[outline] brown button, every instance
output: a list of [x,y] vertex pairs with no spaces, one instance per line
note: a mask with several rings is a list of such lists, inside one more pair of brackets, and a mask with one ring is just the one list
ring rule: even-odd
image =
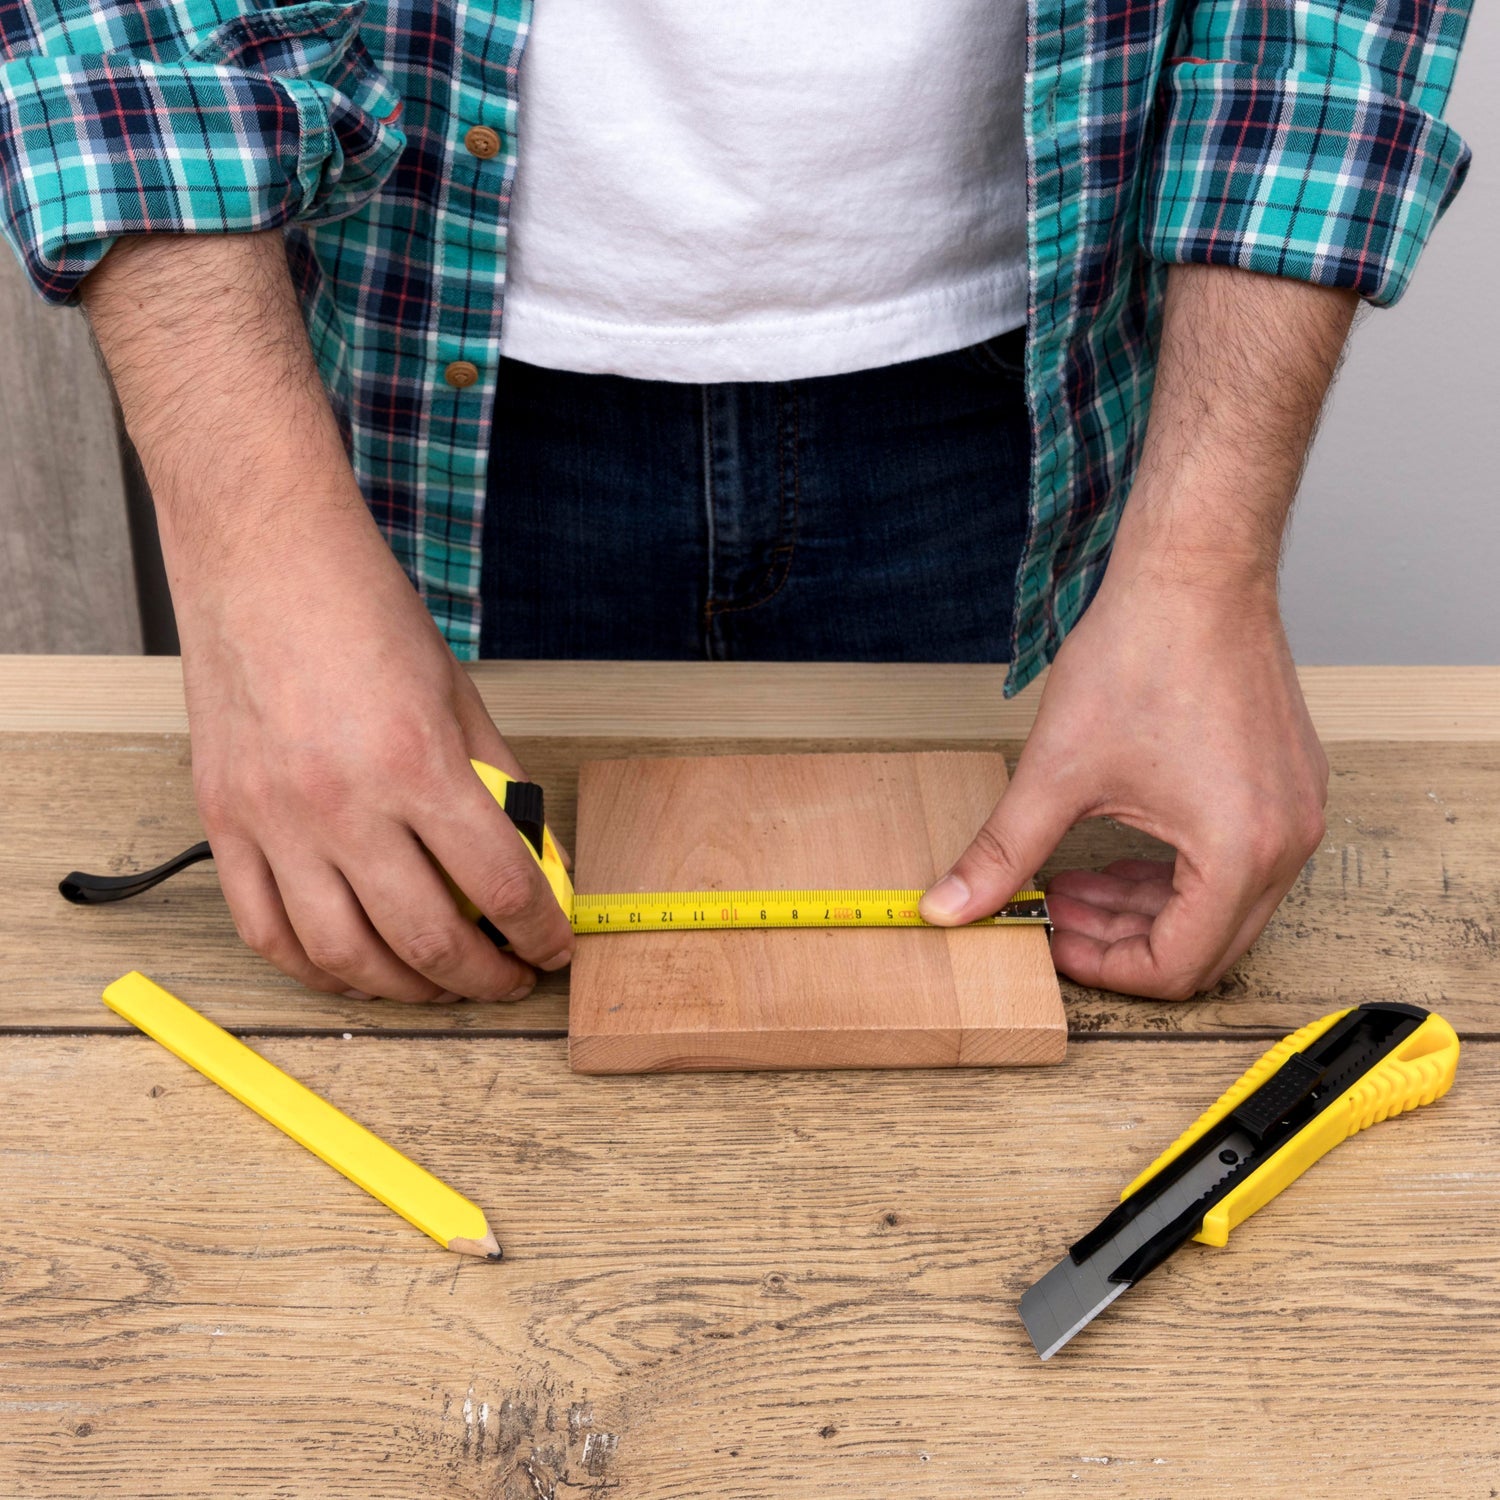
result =
[[486,126],[476,126],[468,130],[464,138],[466,148],[475,157],[487,160],[496,156],[501,148],[501,138],[495,130]]
[[447,364],[444,373],[444,379],[452,387],[459,389],[468,388],[479,380],[479,370],[473,363],[465,360],[459,360]]

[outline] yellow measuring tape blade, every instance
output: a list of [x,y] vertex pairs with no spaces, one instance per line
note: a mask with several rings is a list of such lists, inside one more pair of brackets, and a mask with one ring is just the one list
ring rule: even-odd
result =
[[[792,928],[905,928],[926,926],[917,910],[922,890],[862,890],[788,890],[573,894],[571,923],[575,933]],[[1044,894],[1039,889],[1018,892],[999,913],[969,925],[978,926],[1047,926],[1048,922]]]

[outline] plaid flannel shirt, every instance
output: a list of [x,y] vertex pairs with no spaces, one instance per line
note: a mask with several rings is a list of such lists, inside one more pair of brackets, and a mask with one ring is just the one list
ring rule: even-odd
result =
[[[0,224],[43,296],[64,303],[120,234],[284,230],[317,358],[372,512],[458,656],[473,657],[478,639],[480,533],[502,309],[520,65],[532,0],[309,0],[275,7],[244,0],[0,0]],[[1355,290],[1377,305],[1394,302],[1467,167],[1467,148],[1442,119],[1470,0],[1031,0],[1024,117],[1030,163],[1028,380],[1034,454],[1029,537],[1020,572],[1009,692],[1019,690],[1051,657],[1101,577],[1144,432],[1167,264],[1220,263]],[[500,133],[499,154],[475,156],[465,137],[478,124]],[[479,380],[458,389],[458,361],[475,366]]]

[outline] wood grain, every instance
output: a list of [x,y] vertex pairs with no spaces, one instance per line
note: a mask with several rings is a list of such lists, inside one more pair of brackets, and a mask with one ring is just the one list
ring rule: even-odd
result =
[[31,290],[12,256],[0,249],[0,652],[137,652],[142,645],[119,449],[110,394],[81,315],[45,305]]
[[[314,995],[284,978],[240,945],[210,866],[191,871],[146,896],[114,908],[72,908],[55,895],[55,880],[72,867],[111,871],[145,868],[202,836],[193,807],[185,738],[0,734],[0,945],[6,981],[0,1004],[0,1027],[118,1027],[96,998],[106,982],[137,966],[235,1030],[561,1032],[566,1026],[566,976],[545,976],[532,998],[515,1006],[411,1007]],[[1141,1001],[1063,985],[1072,1031],[1144,1035],[1176,1032],[1281,1035],[1334,1005],[1369,999],[1405,1000],[1438,1008],[1466,1035],[1500,1034],[1494,976],[1500,963],[1500,847],[1500,765],[1487,744],[1334,744],[1327,839],[1257,945],[1209,996],[1184,1004]],[[548,789],[549,820],[571,845],[579,764],[600,754],[717,754],[746,749],[851,749],[852,741],[517,739],[521,760]],[[1070,833],[1051,867],[1092,866],[1157,849],[1146,837],[1108,822],[1091,822]],[[913,750],[920,742],[896,740],[886,747]]]
[[1493,1415],[1500,1400],[1500,1265],[1493,1242],[1500,1211],[1500,1047],[1468,1045],[1449,1097],[1342,1145],[1215,1251],[1190,1244],[1045,1366],[1033,1354],[1014,1310],[1021,1290],[1112,1205],[1121,1186],[1260,1052],[1247,1043],[1083,1043],[1061,1069],[578,1079],[557,1042],[285,1039],[261,1043],[267,1055],[484,1204],[508,1252],[503,1265],[458,1262],[144,1038],[0,1038],[0,1158],[6,1162],[6,1212],[0,1216],[0,1493],[34,1499],[318,1496],[320,1500],[833,1500],[988,1500],[1015,1495],[1485,1497],[1500,1479]]
[[[1039,929],[813,931],[640,932],[580,941],[574,958],[569,1017],[570,1059],[575,1071],[595,1073],[752,1068],[994,1066],[1061,1062],[1067,1024],[1045,933]],[[1004,757],[984,752],[919,754],[847,754],[649,758],[585,762],[579,782],[576,863],[577,889],[607,892],[780,889],[925,888],[958,857],[1006,786]]]
[[[468,667],[496,721],[508,735],[749,739],[860,738],[992,743],[1023,739],[1036,712],[1040,683],[1009,702],[1002,697],[1004,667],[955,665],[650,662],[483,662]],[[1500,667],[1304,667],[1298,671],[1314,722],[1324,740],[1443,741],[1500,740]],[[0,730],[134,734],[186,732],[180,665],[174,658],[0,657]]]

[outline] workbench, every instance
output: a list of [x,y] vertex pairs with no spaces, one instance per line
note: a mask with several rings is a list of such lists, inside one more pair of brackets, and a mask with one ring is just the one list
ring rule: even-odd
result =
[[[62,872],[150,866],[197,838],[179,668],[173,660],[0,658],[0,1497],[370,1497],[392,1500],[807,1500],[1020,1495],[1490,1497],[1500,1488],[1500,1017],[1500,669],[1311,669],[1303,680],[1333,766],[1326,839],[1252,953],[1208,996],[1185,1005],[1131,1000],[1064,985],[1072,1036],[1063,1066],[1030,1069],[583,1078],[567,1072],[565,976],[518,1005],[439,1008],[356,1002],[304,992],[240,946],[210,866],[118,908],[72,909],[54,891]],[[1327,1011],[1372,998],[1436,1007],[1466,1043],[1449,1097],[1345,1143],[1216,1250],[1191,1244],[1044,1366],[1015,1314],[1019,1293],[1110,1208],[1120,1189],[1277,1037]],[[567,840],[579,762],[615,754],[1020,745],[1037,693],[1004,703],[998,668],[491,663],[473,674]],[[141,968],[484,1205],[507,1253],[499,1266],[445,1253],[103,1008],[99,989],[130,967]],[[1074,831],[1053,863],[1109,860],[1154,847],[1129,829],[1100,822]]]

